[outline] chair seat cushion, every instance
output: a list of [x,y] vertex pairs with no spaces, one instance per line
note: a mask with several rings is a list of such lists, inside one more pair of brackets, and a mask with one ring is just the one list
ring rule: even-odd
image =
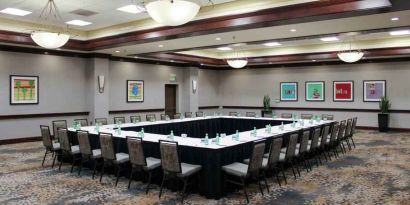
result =
[[92,157],[96,159],[97,158],[101,158],[101,149],[95,149],[93,150],[92,151]]
[[129,161],[129,155],[125,153],[116,153],[116,160],[113,162],[120,164],[120,163],[124,163]]
[[187,177],[201,170],[202,166],[200,165],[196,165],[184,163],[181,163],[181,173],[177,174],[177,177]]
[[147,157],[149,158],[146,158],[147,165],[144,168],[144,169],[149,171],[157,168],[161,166],[161,160],[156,158],[151,157]]
[[60,143],[53,143],[53,144],[52,147],[53,145],[53,150],[60,150]]
[[281,162],[285,161],[285,158],[286,154],[284,153],[280,153],[279,161]]
[[242,163],[236,162],[231,164],[223,166],[222,169],[224,171],[229,174],[240,177],[245,177],[247,175],[248,165]]
[[[264,169],[266,169],[268,165],[268,158],[266,157],[263,158],[262,167]],[[245,159],[244,162],[245,164],[249,164],[250,160],[251,159]]]
[[79,145],[74,145],[76,146],[71,146],[71,154],[79,154],[80,152]]

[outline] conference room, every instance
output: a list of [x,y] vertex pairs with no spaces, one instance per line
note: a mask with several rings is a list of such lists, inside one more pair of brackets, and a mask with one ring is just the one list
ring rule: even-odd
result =
[[410,2],[404,0],[119,0],[2,0],[0,7],[0,204],[210,204],[410,204],[410,131],[408,77],[410,73]]

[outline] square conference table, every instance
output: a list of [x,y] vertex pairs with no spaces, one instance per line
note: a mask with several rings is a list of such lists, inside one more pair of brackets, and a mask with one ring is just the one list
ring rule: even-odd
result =
[[[121,152],[128,153],[126,137],[139,137],[138,133],[143,127],[145,132],[143,140],[144,152],[146,157],[153,157],[160,158],[159,140],[169,140],[168,136],[172,130],[175,136],[174,141],[178,142],[181,162],[201,165],[202,169],[198,178],[199,182],[199,194],[212,199],[219,199],[225,194],[223,188],[223,173],[220,167],[235,162],[240,162],[249,157],[252,147],[252,142],[259,139],[267,139],[266,152],[268,152],[270,144],[273,138],[282,137],[284,140],[283,146],[287,146],[289,134],[331,123],[333,121],[314,121],[304,120],[303,126],[297,122],[295,128],[291,126],[293,120],[277,118],[263,118],[220,116],[213,116],[163,121],[131,123],[126,123],[121,125],[121,133],[119,134],[116,129],[117,125],[109,125],[101,126],[99,132],[112,133],[114,137],[114,148],[116,152]],[[81,130],[88,131],[90,138],[90,143],[93,149],[100,148],[98,133],[93,125],[88,127],[82,127]],[[69,133],[70,141],[74,144],[78,144],[75,129],[69,127]],[[216,133],[226,133],[226,137],[220,138],[220,142],[218,145],[211,139],[215,137]],[[210,138],[208,145],[204,144],[202,140],[207,132]],[[239,140],[232,139],[232,136],[237,130],[239,131]],[[265,127],[269,123],[272,127],[271,133],[266,132]],[[251,132],[254,128],[258,129],[256,137],[252,136]],[[279,129],[282,122],[284,125],[284,130]],[[179,137],[185,133],[189,137]]]

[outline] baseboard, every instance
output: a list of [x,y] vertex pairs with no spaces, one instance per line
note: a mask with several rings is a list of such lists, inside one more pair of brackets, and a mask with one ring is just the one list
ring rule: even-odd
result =
[[[389,131],[402,132],[410,132],[410,128],[389,128]],[[378,128],[379,127],[364,126],[358,126],[355,128],[365,130],[376,130],[377,132]]]
[[42,139],[42,137],[28,137],[26,138],[9,139],[4,140],[0,140],[0,145],[14,144],[19,143],[30,142],[41,141]]

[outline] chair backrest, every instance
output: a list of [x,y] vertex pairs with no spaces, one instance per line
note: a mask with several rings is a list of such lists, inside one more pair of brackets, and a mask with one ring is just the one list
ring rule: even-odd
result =
[[196,117],[203,117],[204,115],[205,114],[201,111],[197,112],[196,113]]
[[43,144],[47,149],[51,149],[53,148],[52,143],[52,141],[50,131],[50,127],[45,125],[40,125],[40,127],[42,138]]
[[185,118],[192,118],[192,112],[185,112]]
[[290,159],[290,158],[294,157],[297,143],[298,138],[299,134],[298,133],[294,133],[290,135],[289,140],[289,141],[286,152],[286,159]]
[[130,122],[134,123],[137,122],[141,122],[141,116],[139,115],[135,116],[130,116]]
[[354,116],[353,121],[352,127],[350,135],[353,136],[356,130],[357,121],[357,117],[355,117]]
[[311,133],[310,129],[303,131],[302,139],[300,144],[299,153],[303,153],[308,151],[307,150],[310,134]]
[[90,125],[88,123],[88,119],[75,119],[74,122],[77,123],[81,123],[79,124],[83,127]]
[[174,115],[174,119],[180,119],[181,117],[181,113],[177,113]]
[[254,112],[246,112],[246,117],[256,117],[256,113]]
[[80,151],[80,153],[84,155],[92,155],[92,152],[89,139],[89,135],[88,131],[77,130],[77,135]]
[[348,119],[347,122],[345,131],[344,136],[345,137],[346,137],[350,136],[351,130],[352,132],[352,127],[353,119]]
[[142,138],[138,137],[128,137],[127,135],[127,143],[130,161],[130,163],[139,166],[145,166],[147,165],[146,160],[144,153],[143,146],[143,142]]
[[229,112],[229,116],[237,116],[239,114],[236,112]]
[[52,121],[53,129],[54,140],[55,139],[59,139],[58,134],[58,129],[63,128],[65,128],[66,130],[67,126],[67,121],[65,120],[55,120],[57,121]]
[[292,114],[290,113],[282,113],[281,116],[281,118],[285,118],[288,119],[292,118]]
[[281,149],[283,142],[282,136],[278,136],[280,137],[274,139],[271,144],[270,149],[268,161],[268,168],[272,168],[276,162],[277,163],[279,161]]
[[166,120],[167,119],[167,115],[169,117],[167,114],[162,114],[160,115],[161,119],[162,120]]
[[[312,139],[311,145],[311,149],[313,149],[318,147],[319,138],[321,134],[321,127],[318,127],[314,128]],[[329,129],[328,127],[327,129]]]
[[313,115],[311,114],[301,114],[301,119],[312,119],[313,117]]
[[181,166],[178,153],[178,143],[169,141],[160,140],[159,143],[160,145],[161,163],[162,168],[165,173],[181,173]]
[[248,168],[248,174],[257,173],[262,167],[263,158],[265,150],[265,146],[266,140],[259,140],[254,142],[253,143],[253,147]]
[[101,148],[101,153],[103,158],[109,160],[114,160],[116,159],[114,151],[112,136],[112,134],[108,133],[100,133],[99,136]]
[[266,112],[268,113],[264,113],[263,116],[263,117],[268,118],[272,118],[273,116],[272,112]]
[[337,136],[339,132],[340,125],[339,123],[335,123],[333,126],[332,131],[330,137],[330,143],[333,143],[336,139]]
[[339,127],[339,131],[337,137],[338,140],[342,139],[344,137],[344,133],[346,129],[346,120],[342,120],[344,121],[341,121]]
[[98,123],[102,125],[107,125],[108,123],[107,118],[96,118],[95,121],[96,125]]
[[123,124],[126,123],[125,117],[114,117],[114,124],[118,124],[119,123]]
[[156,121],[156,115],[154,114],[147,114],[146,117],[146,121],[152,121],[150,120]]
[[68,138],[68,134],[67,129],[63,128],[59,128],[57,131],[58,133],[60,145],[61,149],[65,151],[71,151],[71,146]]
[[324,119],[329,120],[334,120],[334,115],[324,114],[322,114],[322,120],[326,120]]
[[326,125],[323,130],[321,134],[321,140],[320,147],[324,147],[326,143],[327,139],[329,135],[329,130],[330,132],[331,125]]

